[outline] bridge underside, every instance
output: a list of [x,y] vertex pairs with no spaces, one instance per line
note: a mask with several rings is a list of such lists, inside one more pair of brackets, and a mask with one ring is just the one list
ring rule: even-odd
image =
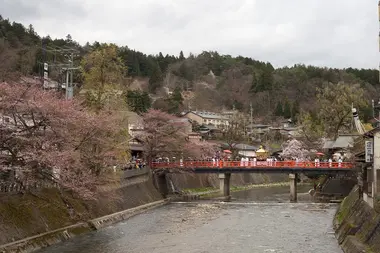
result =
[[288,174],[303,173],[312,173],[329,175],[342,174],[346,174],[352,172],[352,169],[346,168],[332,168],[328,167],[324,168],[323,167],[315,168],[305,168],[283,167],[279,168],[267,167],[257,167],[245,168],[225,167],[221,168],[215,167],[208,167],[200,168],[202,167],[192,168],[188,168],[181,167],[177,168],[162,168],[160,169],[165,170],[171,173],[181,173],[185,172],[198,173],[218,173],[216,174],[225,173],[284,173]]
[[352,166],[345,166],[345,164],[333,164],[329,166],[329,163],[312,166],[294,166],[294,163],[290,162],[290,166],[283,166],[286,164],[280,164],[283,165],[278,167],[272,166],[238,166],[223,164],[220,166],[210,166],[211,164],[202,165],[203,163],[197,166],[192,164],[191,165],[181,164],[169,164],[169,166],[162,164],[153,167],[153,173],[164,181],[159,185],[168,185],[164,182],[166,173],[194,173],[198,174],[211,173],[218,174],[220,182],[220,190],[226,199],[230,199],[230,182],[231,174],[236,173],[282,173],[289,174],[290,192],[290,199],[293,203],[297,201],[297,183],[299,174],[303,173],[307,176],[326,175],[339,175],[337,174],[349,175],[354,172]]

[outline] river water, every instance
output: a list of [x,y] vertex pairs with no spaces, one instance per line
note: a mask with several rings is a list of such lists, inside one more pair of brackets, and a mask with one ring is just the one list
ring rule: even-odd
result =
[[77,237],[67,242],[44,249],[38,252],[65,253],[78,253],[82,252],[101,253],[195,253],[229,253],[233,252],[242,253],[307,253],[342,253],[333,233],[332,220],[337,206],[333,204],[325,204],[311,203],[307,194],[300,194],[300,203],[291,203],[287,201],[289,194],[289,187],[274,187],[270,188],[257,188],[247,191],[233,193],[233,201],[226,203],[213,200],[208,200],[186,203],[178,202],[149,211],[118,224],[92,233]]

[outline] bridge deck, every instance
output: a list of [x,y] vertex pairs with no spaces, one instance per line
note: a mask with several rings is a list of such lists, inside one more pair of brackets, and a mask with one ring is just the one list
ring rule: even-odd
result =
[[251,161],[221,161],[217,162],[201,161],[192,161],[188,162],[155,163],[151,165],[152,170],[163,169],[170,170],[171,172],[190,171],[197,173],[228,173],[226,172],[235,173],[324,173],[329,174],[346,173],[354,170],[354,164],[346,162],[321,162],[317,163],[313,162],[278,161],[266,162],[268,161],[259,161],[255,162]]

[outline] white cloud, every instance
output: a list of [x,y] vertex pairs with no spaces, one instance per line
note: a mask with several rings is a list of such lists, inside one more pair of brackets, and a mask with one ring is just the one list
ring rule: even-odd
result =
[[88,41],[114,42],[120,45],[126,45],[146,53],[178,54],[181,49],[187,54],[190,52],[199,53],[204,50],[216,50],[224,54],[241,55],[271,62],[276,66],[289,65],[300,63],[341,67],[376,68],[379,60],[377,35],[378,31],[377,2],[370,0],[236,0],[231,1],[209,0],[107,0],[0,0],[0,11],[3,16],[27,25],[31,22],[41,35],[49,34],[53,37],[63,37],[70,33],[74,39],[83,44]]

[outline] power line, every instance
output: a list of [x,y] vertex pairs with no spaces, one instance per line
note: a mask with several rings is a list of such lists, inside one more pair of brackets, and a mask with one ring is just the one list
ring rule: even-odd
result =
[[[73,74],[75,70],[79,69],[79,67],[74,65],[74,57],[78,56],[80,52],[76,48],[72,48],[67,46],[59,47],[61,46],[54,46],[43,44],[41,48],[43,53],[43,57],[42,61],[38,61],[39,64],[43,65],[43,78],[44,88],[65,88],[65,95],[66,99],[71,99],[73,96]],[[48,76],[49,72],[49,69],[57,69],[59,74],[62,75],[61,85],[56,86],[49,84],[49,80]]]
[[[379,26],[379,32],[378,37],[379,49],[379,53],[380,51],[380,0],[379,0],[378,5],[378,10]],[[380,61],[379,63],[379,83],[380,81]]]
[[250,127],[251,128],[250,131],[252,136],[253,128],[253,112],[252,103],[250,103]]

